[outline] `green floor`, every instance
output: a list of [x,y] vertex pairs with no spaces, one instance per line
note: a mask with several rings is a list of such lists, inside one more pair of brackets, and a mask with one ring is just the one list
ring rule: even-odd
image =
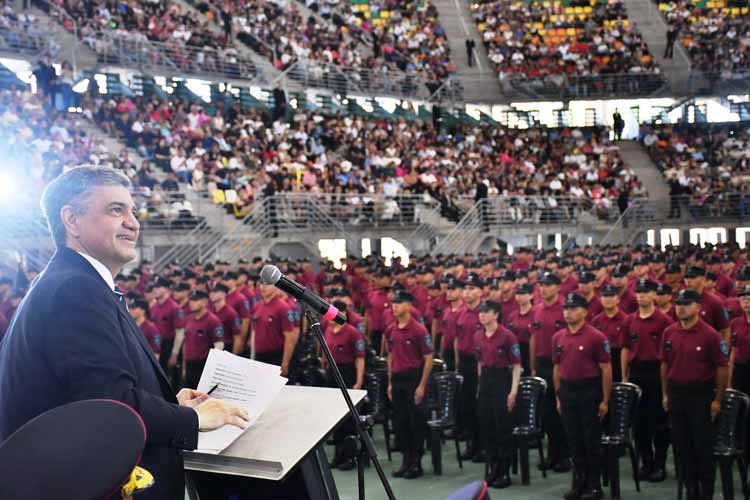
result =
[[[380,459],[396,497],[401,500],[441,500],[466,484],[481,478],[484,472],[484,464],[464,463],[463,470],[459,469],[452,444],[446,445],[443,449],[443,473],[440,477],[433,474],[429,456],[423,457],[423,467],[425,474],[422,478],[411,480],[392,478],[390,473],[400,466],[401,453],[394,453],[392,462],[388,462],[381,428],[376,428],[374,435],[374,440]],[[527,486],[520,485],[520,475],[512,477],[513,486],[503,490],[490,490],[490,498],[535,499],[561,499],[570,484],[570,474],[558,474],[550,472],[545,480],[536,468],[538,460],[536,452],[531,453],[531,484]],[[667,481],[655,484],[646,482],[641,485],[641,493],[636,492],[628,459],[624,458],[620,460],[621,479],[621,497],[643,500],[676,498],[676,484],[670,458]],[[335,470],[334,475],[341,500],[358,500],[356,470],[343,472]],[[366,470],[365,480],[366,486],[366,499],[386,499],[385,494],[374,467],[370,466]],[[720,498],[720,485],[717,479],[715,498]],[[332,447],[326,447],[326,453],[332,457]],[[742,497],[737,487],[737,499]]]

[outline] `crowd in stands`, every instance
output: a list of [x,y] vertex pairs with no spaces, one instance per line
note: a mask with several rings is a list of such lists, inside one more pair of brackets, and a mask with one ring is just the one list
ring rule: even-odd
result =
[[645,127],[642,132],[643,142],[654,162],[664,175],[670,187],[670,195],[680,200],[673,202],[670,217],[681,217],[681,207],[686,206],[692,216],[713,216],[728,215],[745,217],[750,216],[750,130],[732,126],[685,125],[679,124],[657,127]]
[[529,80],[522,85],[535,84],[538,90],[553,89],[568,89],[571,93],[582,97],[598,91],[611,89],[597,87],[607,84],[596,82],[595,77],[607,75],[632,75],[640,78],[627,78],[625,90],[636,93],[647,89],[640,86],[644,81],[658,79],[659,70],[638,29],[628,20],[622,0],[589,0],[554,2],[507,0],[484,0],[472,4],[471,8],[490,60],[494,63],[497,76],[504,85],[510,85],[510,81]]
[[218,30],[211,30],[207,21],[203,21],[174,2],[154,2],[146,0],[137,0],[113,4],[92,0],[52,0],[59,9],[50,12],[69,31],[76,29],[79,38],[109,63],[118,58],[146,58],[148,63],[174,66],[182,71],[228,73],[245,77],[255,74],[257,70],[251,59],[241,55],[230,39]]
[[664,14],[668,22],[677,29],[682,43],[690,58],[693,68],[700,71],[711,73],[713,77],[729,78],[733,72],[746,72],[750,66],[750,8],[745,0],[685,0],[671,1],[659,0],[659,8]]

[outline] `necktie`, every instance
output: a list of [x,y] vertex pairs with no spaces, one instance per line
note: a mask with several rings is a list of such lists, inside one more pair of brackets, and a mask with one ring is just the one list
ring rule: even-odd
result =
[[129,313],[129,309],[127,303],[123,294],[118,287],[115,287],[114,292],[118,299],[120,303],[124,305],[126,309]]

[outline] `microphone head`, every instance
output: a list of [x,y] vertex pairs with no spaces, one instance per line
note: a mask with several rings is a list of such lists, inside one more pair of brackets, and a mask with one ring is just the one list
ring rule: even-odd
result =
[[281,271],[276,266],[268,264],[263,267],[260,273],[260,279],[262,283],[269,285],[275,285],[279,281],[282,276]]

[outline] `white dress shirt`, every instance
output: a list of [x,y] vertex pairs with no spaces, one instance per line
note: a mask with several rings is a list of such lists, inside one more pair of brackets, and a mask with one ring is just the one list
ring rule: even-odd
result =
[[90,263],[99,274],[105,282],[114,293],[115,289],[115,285],[113,277],[110,270],[106,266],[96,259],[88,255],[81,252],[77,252]]

